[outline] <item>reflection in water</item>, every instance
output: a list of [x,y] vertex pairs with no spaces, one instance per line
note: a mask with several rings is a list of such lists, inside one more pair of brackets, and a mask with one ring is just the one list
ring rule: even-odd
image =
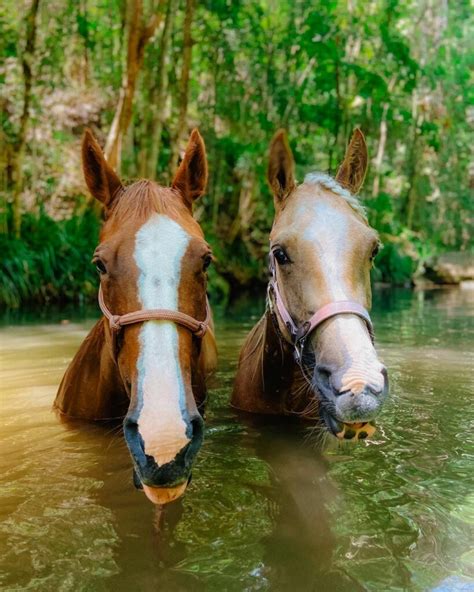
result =
[[258,433],[249,449],[268,464],[271,486],[264,492],[270,503],[272,522],[270,531],[261,541],[263,545],[262,567],[259,573],[267,581],[269,589],[307,591],[320,590],[356,591],[365,589],[346,572],[343,566],[332,566],[332,558],[337,541],[332,531],[331,516],[328,505],[338,502],[338,490],[328,478],[328,462],[322,452],[305,442],[305,435],[301,427],[284,420],[278,421],[252,417],[247,419]]
[[41,321],[29,322],[27,318],[8,318],[0,331],[1,437],[0,544],[0,589],[5,590],[220,590],[372,590],[430,590],[444,581],[452,588],[474,576],[473,555],[468,546],[473,534],[472,425],[474,304],[471,291],[442,290],[433,292],[383,291],[374,294],[374,318],[379,348],[390,370],[391,397],[380,419],[377,437],[356,446],[331,446],[323,451],[316,449],[306,429],[295,423],[236,415],[227,404],[239,346],[262,307],[259,301],[219,320],[220,367],[211,390],[206,440],[194,472],[194,481],[183,500],[159,512],[133,487],[130,460],[118,426],[63,423],[50,410],[57,386],[66,365],[93,320],[66,315],[75,322],[60,324],[67,313],[48,312]]

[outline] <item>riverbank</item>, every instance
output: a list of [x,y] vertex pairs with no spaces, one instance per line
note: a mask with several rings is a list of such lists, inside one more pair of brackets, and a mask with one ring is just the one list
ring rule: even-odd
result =
[[[29,305],[39,305],[76,303],[83,304],[95,301],[98,287],[97,271],[90,261],[98,239],[101,222],[94,211],[87,209],[82,213],[57,221],[44,213],[24,215],[22,221],[22,236],[18,239],[6,233],[0,234],[0,247],[2,254],[0,265],[0,307],[16,309]],[[424,285],[455,284],[465,280],[474,280],[474,257],[468,252],[433,255],[434,247],[425,245],[425,251],[430,253],[429,259],[407,239],[402,240],[382,232],[381,237],[383,245],[375,263],[372,275],[373,282],[377,284],[408,287],[420,283]],[[231,245],[222,245],[222,240],[209,233],[205,233],[215,253],[215,260],[209,271],[209,292],[213,302],[225,305],[234,300],[241,294],[258,294],[263,292],[267,279],[267,261],[263,247],[261,256],[253,258],[232,251]]]

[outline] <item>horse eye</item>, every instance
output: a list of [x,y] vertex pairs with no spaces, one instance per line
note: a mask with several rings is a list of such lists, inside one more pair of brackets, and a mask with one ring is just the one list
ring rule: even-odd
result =
[[209,254],[205,256],[203,262],[203,270],[206,271],[209,267],[212,262],[212,255]]
[[107,273],[107,271],[104,263],[99,259],[95,259],[93,262],[96,266],[97,271],[101,274],[103,274]]
[[371,254],[371,260],[373,260],[377,255],[380,249],[380,244],[377,244],[374,248]]
[[279,247],[273,250],[273,254],[275,258],[280,265],[284,265],[290,262],[290,260],[288,256],[283,249]]

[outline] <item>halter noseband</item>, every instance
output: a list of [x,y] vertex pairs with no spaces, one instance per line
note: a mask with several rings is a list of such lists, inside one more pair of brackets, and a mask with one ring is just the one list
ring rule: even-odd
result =
[[361,305],[353,301],[336,301],[328,303],[315,312],[310,318],[299,326],[293,320],[284,303],[278,286],[276,274],[276,266],[274,254],[270,250],[269,259],[269,266],[271,277],[268,286],[268,304],[271,312],[274,313],[274,304],[280,317],[289,333],[291,343],[294,349],[294,359],[303,370],[302,361],[304,346],[307,338],[315,329],[328,319],[343,314],[352,314],[357,316],[365,322],[372,342],[374,342],[374,334],[372,322],[368,311]]
[[102,287],[100,285],[98,295],[98,301],[100,309],[109,322],[112,340],[112,347],[113,357],[116,362],[117,358],[117,337],[124,326],[141,323],[148,321],[155,320],[170,321],[187,329],[197,338],[203,338],[207,331],[211,320],[211,315],[209,303],[206,297],[206,317],[204,321],[199,321],[184,313],[167,309],[144,309],[120,315],[113,315],[104,302]]

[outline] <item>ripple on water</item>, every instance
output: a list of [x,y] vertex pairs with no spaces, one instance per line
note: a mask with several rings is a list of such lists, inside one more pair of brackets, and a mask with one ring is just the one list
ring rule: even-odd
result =
[[0,470],[5,484],[0,490],[0,587],[4,590],[66,591],[193,590],[274,590],[306,592],[317,590],[392,592],[403,590],[424,592],[438,585],[444,590],[474,577],[473,555],[468,546],[473,539],[472,425],[474,305],[465,293],[442,291],[436,293],[384,292],[374,294],[374,318],[380,350],[390,372],[391,396],[379,420],[375,439],[353,446],[332,447],[324,453],[312,448],[306,435],[289,422],[255,421],[238,416],[227,406],[239,346],[251,322],[229,314],[219,322],[220,369],[212,384],[205,443],[194,471],[193,482],[183,501],[159,513],[132,487],[130,461],[119,430],[62,424],[50,410],[57,385],[68,361],[93,321],[65,325],[40,324],[2,328],[0,338],[0,381],[2,385]]

